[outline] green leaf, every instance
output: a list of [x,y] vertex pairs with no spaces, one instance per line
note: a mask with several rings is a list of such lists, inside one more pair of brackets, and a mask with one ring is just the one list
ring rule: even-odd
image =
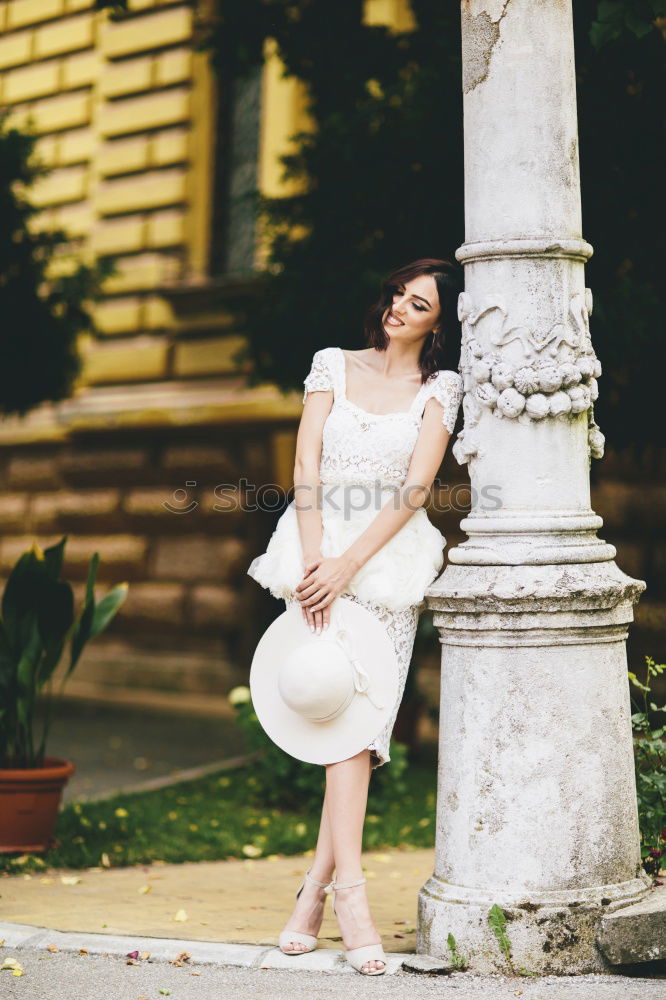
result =
[[126,599],[129,585],[125,582],[118,585],[111,590],[96,606],[90,633],[90,637],[92,638],[100,634],[108,625]]
[[37,611],[40,630],[45,644],[50,646],[61,642],[73,623],[74,617],[74,599],[72,587],[67,581],[49,579],[43,579],[39,592],[36,596]]
[[488,913],[488,922],[496,937],[508,961],[511,962],[510,947],[510,943],[506,934],[506,917],[501,907],[497,904],[493,904]]
[[0,692],[7,689],[15,675],[15,670],[16,662],[9,645],[6,634],[4,625],[0,620]]
[[44,564],[52,579],[57,580],[62,570],[64,554],[64,550],[68,536],[64,535],[60,542],[44,549]]
[[32,691],[36,667],[42,651],[42,643],[36,615],[32,614],[30,621],[28,640],[19,659],[17,667],[17,679],[19,690]]
[[94,586],[100,558],[98,552],[95,552],[91,558],[89,566],[86,584],[86,590],[84,599],[85,603],[94,603]]
[[40,584],[39,577],[39,559],[34,545],[30,550],[22,554],[12,568],[4,589],[1,606],[7,641],[15,654],[19,654],[28,636],[30,625],[26,626],[26,617],[34,608],[34,598]]
[[68,677],[74,669],[87,642],[90,636],[90,632],[95,611],[95,607],[93,602],[85,604],[79,618],[74,624],[71,635],[70,662],[67,670],[66,677]]

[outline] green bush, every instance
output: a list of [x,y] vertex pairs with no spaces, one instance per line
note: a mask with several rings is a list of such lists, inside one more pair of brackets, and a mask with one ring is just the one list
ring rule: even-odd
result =
[[654,702],[651,688],[652,680],[666,671],[666,664],[656,664],[651,656],[646,656],[645,676],[641,681],[634,672],[629,672],[630,682],[640,694],[637,701],[633,699],[636,710],[632,716],[638,806],[641,835],[641,851],[644,867],[649,874],[658,875],[666,845],[666,724],[654,728],[650,716],[666,715],[666,705],[659,706]]

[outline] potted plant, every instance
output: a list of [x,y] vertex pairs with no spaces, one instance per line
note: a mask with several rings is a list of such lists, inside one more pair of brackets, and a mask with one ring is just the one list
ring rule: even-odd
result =
[[[99,560],[97,551],[91,558],[83,604],[79,616],[75,616],[72,586],[60,578],[66,539],[65,535],[60,542],[42,551],[36,543],[18,559],[6,582],[0,608],[0,852],[40,852],[50,849],[63,787],[75,768],[71,761],[45,756],[45,745],[52,718],[52,680],[65,647],[69,642],[69,661],[58,695],[74,669],[87,642],[103,631],[126,598],[128,583],[116,585],[98,604],[95,599],[94,586]],[[40,744],[36,746],[34,718],[37,696],[44,690],[46,695],[45,716]]]

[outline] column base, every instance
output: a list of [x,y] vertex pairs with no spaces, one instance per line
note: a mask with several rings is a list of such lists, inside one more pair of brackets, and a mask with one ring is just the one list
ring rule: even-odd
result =
[[[596,940],[601,922],[606,915],[643,898],[650,892],[651,879],[643,872],[639,877],[615,884],[587,888],[518,893],[502,890],[490,892],[449,884],[433,874],[419,892],[416,948],[419,953],[452,960],[449,935],[453,936],[456,951],[464,960],[468,970],[482,974],[521,972],[557,975],[608,973],[616,971],[598,947]],[[495,903],[502,909],[506,920],[505,932],[510,951],[509,960],[488,921],[488,913]]]

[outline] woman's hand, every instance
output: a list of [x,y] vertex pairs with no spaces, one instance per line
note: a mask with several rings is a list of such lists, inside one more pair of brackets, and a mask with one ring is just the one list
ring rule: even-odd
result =
[[304,577],[295,589],[295,593],[300,602],[308,623],[319,632],[330,624],[330,606],[335,599],[344,590],[359,568],[349,556],[343,555],[339,557],[326,557],[320,556],[306,564]]
[[[310,575],[319,565],[323,561],[324,557],[319,551],[308,558],[307,554],[304,558],[304,574],[301,581],[296,589],[296,596],[300,598],[300,596],[298,588],[308,579]],[[322,610],[315,613],[301,603],[301,607],[304,620],[313,632],[316,628],[320,632],[324,623]]]

